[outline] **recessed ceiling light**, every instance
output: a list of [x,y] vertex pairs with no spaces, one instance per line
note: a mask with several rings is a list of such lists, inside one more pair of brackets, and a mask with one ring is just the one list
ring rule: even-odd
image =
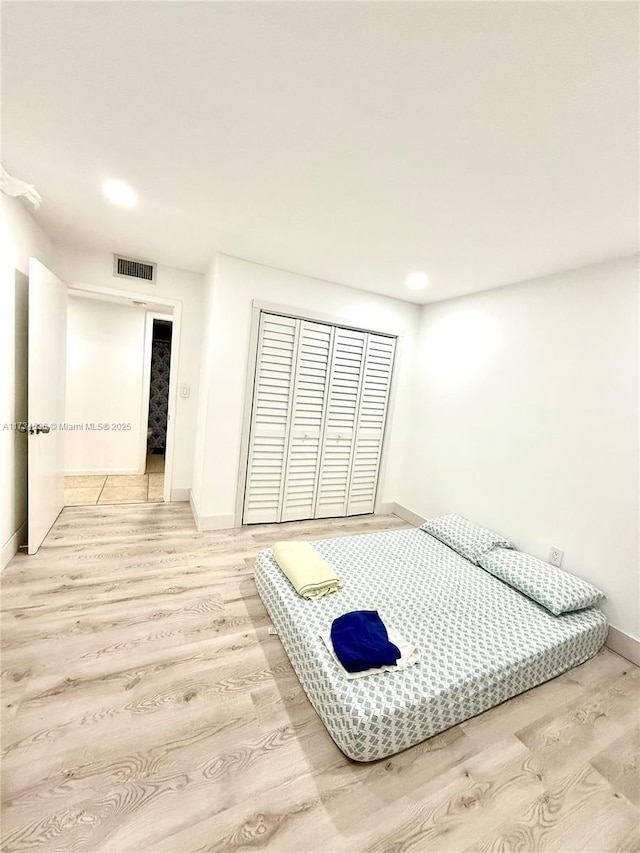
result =
[[104,191],[108,199],[115,204],[125,207],[131,207],[135,205],[137,201],[137,195],[131,187],[122,181],[109,179],[104,181],[103,186]]
[[425,288],[428,283],[428,278],[426,274],[421,272],[414,272],[406,277],[406,286],[412,290],[419,290]]

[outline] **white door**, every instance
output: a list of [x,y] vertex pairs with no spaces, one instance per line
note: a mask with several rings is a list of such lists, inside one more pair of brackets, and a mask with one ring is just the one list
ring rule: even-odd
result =
[[325,408],[333,334],[333,326],[300,320],[300,326],[292,409],[284,475],[284,490],[281,514],[277,521],[289,521],[313,518],[314,516]]
[[243,523],[266,523],[362,514],[374,512],[395,348],[395,338],[321,323],[262,313],[260,320],[245,493]]
[[374,512],[379,471],[387,412],[395,347],[395,339],[369,333],[360,397],[355,440],[346,510],[347,516]]
[[29,264],[29,332],[28,355],[28,554],[35,553],[64,506],[64,431],[59,428],[65,421],[66,338],[67,294],[66,286],[36,259],[31,258]]
[[344,516],[346,512],[361,386],[366,349],[366,333],[338,327],[335,330],[329,389],[327,397],[326,414],[318,482],[315,513],[316,518]]
[[282,508],[284,477],[293,393],[293,380],[295,373],[299,320],[262,313],[260,321],[257,367],[255,379],[243,520],[245,524],[274,522],[280,520]]

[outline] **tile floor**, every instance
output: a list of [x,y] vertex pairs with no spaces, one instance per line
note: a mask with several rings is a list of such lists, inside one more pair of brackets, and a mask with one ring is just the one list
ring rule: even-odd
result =
[[141,475],[71,475],[65,477],[65,491],[64,498],[66,506],[159,502],[163,502],[164,474],[164,456],[150,454],[147,458],[146,473]]

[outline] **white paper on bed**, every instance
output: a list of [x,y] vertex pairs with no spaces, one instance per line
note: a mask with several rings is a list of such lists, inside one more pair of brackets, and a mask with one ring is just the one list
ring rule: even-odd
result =
[[392,628],[388,626],[387,631],[388,637],[390,642],[397,646],[401,653],[401,657],[397,661],[396,665],[385,665],[381,667],[376,667],[357,672],[349,672],[344,668],[336,654],[331,640],[330,629],[320,633],[322,639],[334,660],[339,668],[342,675],[349,679],[359,678],[367,675],[378,674],[388,671],[395,672],[406,668],[418,662],[419,658],[419,653],[417,647],[409,643],[399,634]]

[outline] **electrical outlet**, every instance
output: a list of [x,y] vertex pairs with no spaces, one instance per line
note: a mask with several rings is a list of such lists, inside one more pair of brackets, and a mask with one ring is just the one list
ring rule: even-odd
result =
[[564,551],[552,545],[549,556],[549,562],[553,565],[559,567],[561,566],[564,554]]

